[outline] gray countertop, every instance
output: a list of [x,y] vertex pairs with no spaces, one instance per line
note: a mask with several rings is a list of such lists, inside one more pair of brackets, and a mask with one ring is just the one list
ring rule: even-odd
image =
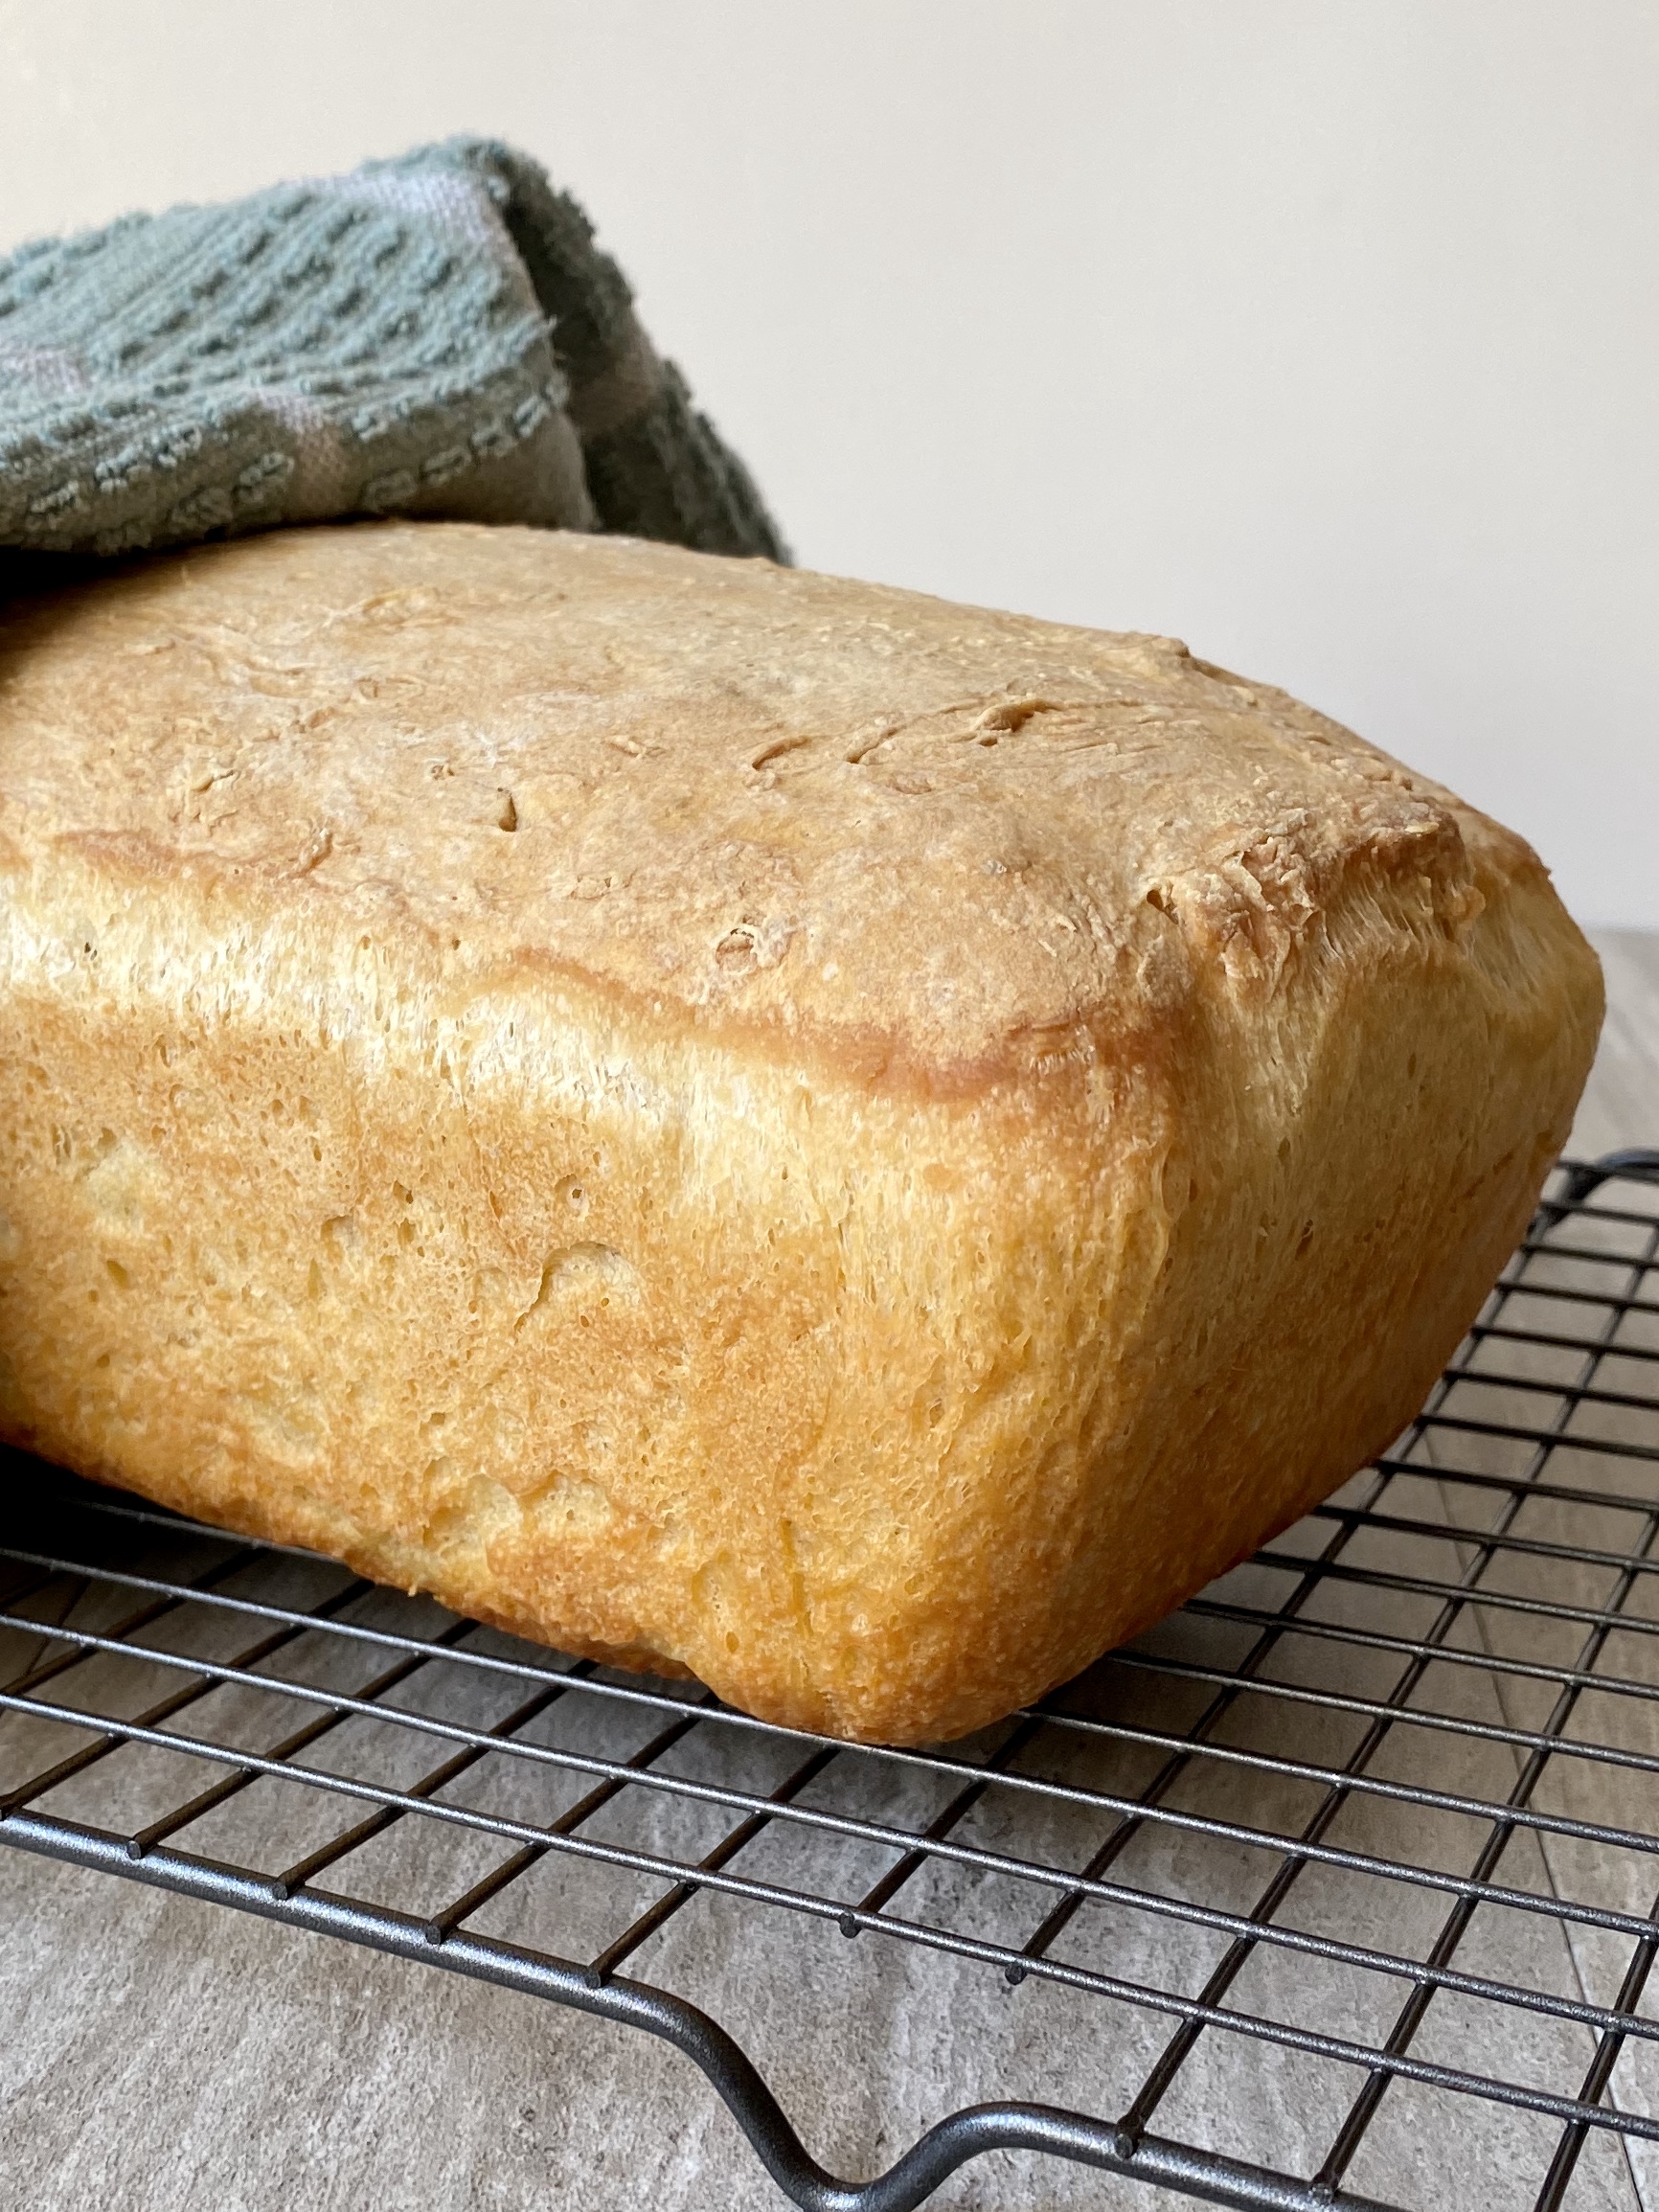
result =
[[[509,1993],[11,1851],[0,1851],[0,2207],[39,2212],[355,2212],[358,2207],[517,2208],[553,2203],[596,2212],[782,2206],[722,2106],[689,2062],[645,2037]],[[703,1999],[752,2044],[812,2151],[842,2172],[886,2163],[937,2116],[979,2096],[1034,2094],[1112,2110],[1113,2053],[1083,2037],[1131,2039],[1132,2022],[1042,1998],[1014,2005],[999,1977],[968,1963],[784,1927],[722,1950],[718,1915],[707,1921],[698,1976]],[[1580,1154],[1659,1138],[1659,937],[1601,936],[1612,1004],[1601,1056],[1574,1137]],[[1082,2204],[1152,2212],[1178,2200],[1058,2163],[999,2154],[960,2173],[932,2201],[943,2212]],[[1240,2155],[1264,2156],[1302,2132],[1308,2079],[1262,2045],[1239,2120]],[[1579,2212],[1657,2212],[1659,2164],[1596,2137],[1567,2201]],[[1363,2175],[1367,2190],[1413,2196],[1423,2136],[1401,2126]],[[1560,1964],[1561,1931],[1540,1921],[1512,1938],[1539,1945],[1538,1973],[1588,1971],[1578,1954]],[[787,1961],[785,1993],[767,1976],[776,1960]],[[1466,2201],[1473,2212],[1486,2191],[1471,2174]],[[799,2027],[803,1991],[814,2032]]]

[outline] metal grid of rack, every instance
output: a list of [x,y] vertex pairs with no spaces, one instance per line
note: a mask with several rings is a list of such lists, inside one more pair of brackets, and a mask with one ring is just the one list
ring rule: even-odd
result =
[[[1557,1169],[1534,1225],[1413,1428],[1326,1505],[1147,1636],[1033,1709],[967,1743],[920,1752],[855,1748],[756,1723],[692,1685],[621,1676],[520,1643],[364,1583],[333,1563],[194,1526],[11,1454],[0,1570],[0,1840],[539,1995],[666,2037],[703,2066],[782,2188],[820,2212],[904,2212],[964,2161],[997,2146],[1047,2152],[1219,2204],[1325,2210],[1384,2203],[1427,2207],[1507,2202],[1557,2212],[1615,2160],[1626,2195],[1659,2187],[1659,1152]],[[811,2159],[769,2087],[784,1984],[810,1984],[812,2013],[856,2006],[870,1947],[896,1946],[997,1993],[985,2034],[1026,2050],[1024,2093],[946,2113],[876,2178],[843,2183]],[[695,2001],[690,1964],[749,1949],[719,1991],[768,1993],[719,2024]],[[926,1974],[903,1983],[908,2048],[928,2037]],[[1045,2006],[1048,2034],[1021,2043],[1020,2009]],[[1044,2056],[1064,2044],[1084,2071],[1061,2083]],[[891,2036],[871,2024],[869,2065],[893,2064]]]

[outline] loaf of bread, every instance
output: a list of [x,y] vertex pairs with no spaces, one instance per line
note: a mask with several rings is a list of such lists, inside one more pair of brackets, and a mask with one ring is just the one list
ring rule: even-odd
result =
[[867,585],[612,538],[410,522],[279,533],[153,560],[7,605],[0,625],[0,1432],[75,1469],[232,1528],[309,1547],[510,1630],[623,1666],[691,1672],[754,1714],[853,1739],[918,1742],[969,1731],[1066,1678],[1299,1516],[1402,1429],[1479,1306],[1567,1132],[1601,1019],[1599,968],[1524,843],[1312,711],[1157,638],[1074,629]]

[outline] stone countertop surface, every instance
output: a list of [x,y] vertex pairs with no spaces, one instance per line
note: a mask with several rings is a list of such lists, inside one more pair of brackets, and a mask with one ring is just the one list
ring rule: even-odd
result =
[[[784,2206],[716,2095],[689,2062],[653,2039],[520,1995],[14,1851],[0,1851],[0,2212],[500,2212],[551,2204],[596,2212]],[[863,1941],[783,1917],[758,1927],[714,1908],[637,1973],[693,1993],[750,2047],[815,2155],[844,2174],[885,2166],[938,2116],[977,2098],[1025,2095],[1113,2113],[1169,2028],[1034,1981],[1015,1991],[971,1961]],[[1235,2155],[1298,2167],[1346,2106],[1354,2077],[1236,2037],[1224,2066],[1207,2037],[1158,2117],[1158,2132],[1192,2138],[1223,2102]],[[1572,1149],[1581,1156],[1659,1138],[1659,936],[1601,934],[1610,1015]],[[1511,2200],[1489,2140],[1473,2165],[1446,2099],[1393,2097],[1347,2184],[1386,2200],[1475,2207]],[[999,2154],[963,2169],[929,2201],[943,2212],[1056,2212],[1062,2204],[1162,2212],[1189,2201],[1051,2160]],[[1467,1956],[1537,1985],[1602,1994],[1609,1968],[1587,1930],[1569,1940],[1552,1920],[1511,1914],[1521,1925],[1474,1936]],[[1659,2212],[1659,2157],[1594,2132],[1566,2201],[1575,2212]],[[1379,2032],[1360,1994],[1308,1974],[1293,1999],[1326,2029]],[[1594,1817],[1653,1828],[1653,1778],[1605,1767]],[[1579,1843],[1523,1836],[1505,1876],[1573,1886]],[[1587,2032],[1544,2021],[1534,2048],[1552,2082],[1592,2049]],[[1409,1950],[1425,1904],[1406,1890],[1369,1940]],[[1480,2031],[1444,1999],[1440,2056],[1478,2063]],[[1448,1789],[1495,1789],[1460,1737],[1436,1777]],[[1535,2123],[1514,2115],[1514,2173],[1537,2171]],[[1249,1994],[1268,2010],[1277,1956]],[[1659,2064],[1637,2084],[1659,2111]],[[1254,1896],[1261,1868],[1240,1870],[1238,1897]],[[1252,1801],[1239,1819],[1275,1818],[1271,1803]]]

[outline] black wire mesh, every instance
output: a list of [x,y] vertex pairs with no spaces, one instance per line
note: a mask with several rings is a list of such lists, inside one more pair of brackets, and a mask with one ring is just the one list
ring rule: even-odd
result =
[[[1659,2188],[1659,1152],[1557,1170],[1539,1215],[1417,1424],[1342,1493],[1146,1637],[997,1730],[929,1752],[858,1749],[753,1722],[693,1686],[620,1676],[522,1644],[366,1584],[330,1562],[199,1528],[11,1454],[0,1585],[0,1841],[237,1905],[630,2021],[680,2044],[709,2072],[777,2179],[802,2205],[901,2212],[965,2159],[1000,2145],[1049,2151],[1222,2204],[1598,2205]],[[840,2183],[808,2157],[750,2059],[768,2066],[793,1984],[808,1995],[800,2034],[857,2018],[871,1939],[937,1967],[905,1979],[903,2036],[871,2023],[868,2066],[926,2047],[929,2004],[979,2003],[1018,2096],[950,2112],[875,2180]],[[717,2026],[695,2002],[698,1962],[727,2007],[745,1990],[744,2014]],[[1062,2046],[1085,2066],[1072,2105],[1051,2056]]]

